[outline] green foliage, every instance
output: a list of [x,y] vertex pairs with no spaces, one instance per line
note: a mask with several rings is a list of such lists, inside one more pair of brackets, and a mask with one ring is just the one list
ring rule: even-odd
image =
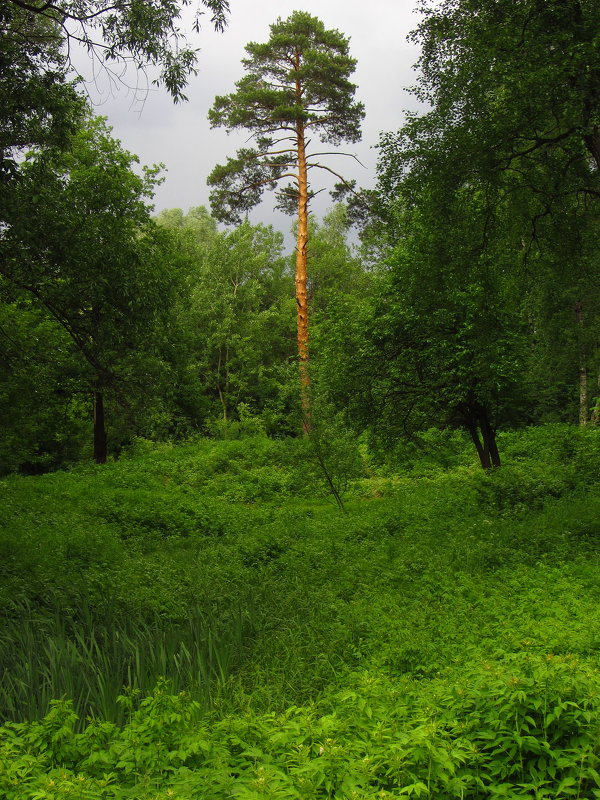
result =
[[225,420],[246,417],[247,426],[252,415],[275,407],[283,393],[282,384],[286,379],[285,366],[293,354],[292,304],[293,286],[282,255],[282,236],[268,227],[245,224],[232,232],[218,235],[203,253],[195,271],[189,312],[186,321],[190,329],[197,332],[192,343],[195,370],[205,393],[210,399],[212,412]]
[[587,430],[557,424],[536,428],[530,428],[510,434],[500,434],[501,445],[505,442],[508,456],[511,462],[492,474],[478,476],[475,483],[481,502],[500,513],[513,514],[525,514],[533,508],[540,508],[548,498],[564,496],[578,486],[593,485],[596,481],[600,442],[597,429]]
[[[0,363],[4,367],[0,396],[0,417],[3,421],[0,445],[0,475],[20,470],[26,472],[43,471],[80,460],[85,455],[87,402],[74,390],[82,377],[80,367],[73,355],[68,335],[41,311],[29,302],[0,302]],[[49,351],[56,355],[53,359],[48,358]]]
[[347,207],[343,203],[338,203],[319,221],[311,219],[311,235],[308,258],[309,264],[308,286],[309,304],[318,326],[319,319],[327,316],[329,308],[335,308],[339,294],[356,296],[367,291],[369,284],[368,276],[354,249],[348,242],[349,223]]
[[[246,46],[248,57],[242,61],[247,74],[236,84],[237,92],[217,97],[209,115],[212,127],[222,126],[229,130],[242,129],[250,131],[256,146],[243,148],[224,165],[217,165],[208,178],[211,187],[211,205],[217,218],[230,223],[240,223],[243,214],[260,202],[264,188],[274,189],[282,179],[290,179],[293,183],[279,191],[281,207],[296,212],[301,177],[300,160],[304,164],[305,132],[316,139],[338,145],[342,141],[354,142],[360,140],[360,124],[364,115],[363,105],[352,100],[356,87],[349,81],[357,62],[349,56],[348,41],[336,30],[327,30],[321,21],[305,12],[296,11],[286,20],[280,19],[272,26],[270,40],[263,44],[251,43]],[[318,151],[314,157],[308,156],[306,167],[324,169]]]
[[180,208],[165,209],[159,213],[155,219],[157,223],[171,230],[178,231],[182,238],[187,237],[191,247],[212,242],[217,234],[216,222],[204,206],[190,208],[186,215]]
[[[118,445],[124,436],[123,427],[160,431],[161,406],[169,376],[166,354],[175,343],[169,340],[170,319],[175,301],[182,289],[185,265],[172,237],[152,222],[146,201],[156,185],[156,169],[145,169],[141,176],[134,171],[135,157],[120,148],[102,119],[91,119],[72,136],[68,153],[58,148],[31,154],[22,167],[2,242],[3,256],[0,268],[9,305],[3,316],[13,316],[23,344],[20,354],[7,330],[8,355],[17,366],[7,384],[21,419],[28,404],[27,376],[42,384],[38,415],[43,419],[62,410],[56,396],[62,397],[66,413],[77,413],[91,416],[92,393],[103,398],[107,409],[122,423],[111,426],[111,438]],[[26,424],[22,442],[33,439],[24,461],[43,463],[44,454],[35,453],[35,422]],[[44,351],[34,337],[42,325],[49,331]],[[47,432],[48,439],[62,434],[60,422]],[[48,462],[57,448],[38,442],[50,450]],[[41,401],[47,397],[50,407],[46,409]]]
[[344,512],[343,498],[353,481],[365,475],[365,469],[354,433],[345,424],[342,414],[336,414],[334,409],[320,398],[316,398],[312,393],[310,415],[308,419],[309,435],[297,442],[298,458],[303,462],[304,477],[316,485],[321,484],[321,492],[333,499],[340,510]]
[[584,797],[592,798],[600,783],[597,741],[599,730],[597,672],[572,658],[522,655],[514,657],[500,655],[495,661],[467,663],[462,682],[432,685],[429,689],[356,674],[345,689],[331,696],[329,708],[290,708],[286,713],[228,718],[210,723],[197,719],[198,707],[184,695],[168,695],[168,687],[160,683],[121,728],[91,721],[81,734],[74,733],[74,716],[68,705],[58,702],[40,723],[10,724],[0,729],[6,766],[0,780],[7,799],[17,797],[11,787],[19,778],[21,798],[68,796],[67,781],[86,788],[89,798],[229,797],[234,786],[236,796],[294,798],[429,796],[461,799],[467,792],[480,797]]
[[[17,41],[28,51],[40,46],[45,36],[56,49],[61,43],[68,49],[72,39],[82,43],[101,62],[133,62],[138,70],[157,65],[160,69],[159,77],[153,83],[165,86],[175,101],[186,100],[183,91],[190,73],[195,73],[196,53],[186,42],[179,26],[183,6],[189,5],[189,0],[177,4],[168,0],[156,0],[152,3],[132,2],[124,6],[107,4],[101,0],[60,0],[38,6],[24,5],[17,0],[4,2],[3,13],[9,20],[18,15],[26,16],[27,25],[20,29]],[[61,73],[53,70],[54,62],[74,68],[68,57],[55,57],[42,72],[44,89],[52,93],[60,88]],[[210,10],[214,29],[223,30],[229,9],[228,0],[202,0],[202,6]],[[197,31],[203,11],[198,6],[194,26]],[[23,98],[19,92],[17,102],[23,103]]]
[[[24,479],[13,477],[2,482],[2,621],[0,627],[0,667],[7,666],[0,696],[6,723],[0,731],[0,796],[120,798],[225,797],[234,792],[254,797],[482,796],[594,797],[598,780],[598,555],[600,502],[593,477],[600,461],[596,431],[554,426],[501,435],[509,464],[484,476],[465,456],[464,442],[431,431],[426,438],[441,450],[458,445],[455,466],[441,468],[426,458],[414,471],[399,472],[364,457],[370,475],[349,481],[344,516],[317,496],[306,439],[275,441],[260,436],[175,446],[141,441],[119,463]],[[543,459],[546,475],[534,468]]]
[[[593,160],[597,152],[598,123],[588,109],[589,98],[597,92],[597,52],[595,48],[600,13],[595,4],[570,1],[538,5],[528,0],[479,3],[477,16],[473,16],[471,4],[462,0],[448,0],[440,4],[426,3],[427,13],[412,37],[423,45],[417,96],[432,106],[432,110],[410,123],[412,143],[425,144],[418,157],[423,168],[436,154],[445,160],[459,149],[468,160],[455,163],[454,170],[490,171],[516,166],[511,180],[538,188],[550,166],[560,173],[563,191],[573,181],[588,186],[595,182]],[[583,69],[582,64],[595,65],[590,69]]]
[[81,716],[123,722],[128,714],[117,699],[125,687],[136,696],[151,689],[161,676],[169,675],[172,691],[186,689],[206,707],[214,701],[240,660],[244,638],[248,635],[252,624],[247,614],[235,613],[225,623],[199,608],[188,609],[186,621],[178,622],[155,616],[149,620],[140,615],[124,617],[115,610],[108,609],[101,614],[90,608],[78,608],[76,619],[59,612],[45,618],[35,614],[31,606],[16,606],[11,610],[15,617],[4,621],[0,643],[0,663],[6,676],[0,691],[0,706],[3,716],[14,720],[41,718],[52,705],[54,696],[68,697]]
[[[378,192],[374,201],[375,233],[394,249],[390,261],[400,291],[392,312],[396,328],[383,327],[382,347],[408,353],[408,366],[423,374],[406,389],[390,386],[402,411],[411,386],[418,384],[413,416],[418,416],[420,401],[438,415],[453,407],[460,386],[467,384],[467,396],[450,416],[471,417],[471,428],[482,404],[493,427],[540,421],[589,421],[598,369],[598,228],[594,205],[598,195],[600,144],[598,120],[589,110],[598,90],[597,7],[581,2],[539,3],[526,0],[477,3],[477,11],[469,0],[422,3],[423,19],[411,38],[422,46],[416,95],[429,109],[410,116],[398,132],[382,135]],[[588,65],[580,74],[580,59]],[[494,464],[493,447],[487,460]]]
[[61,49],[61,38],[53,14],[39,16],[32,14],[18,3],[4,2],[0,14],[2,27],[0,35],[0,106],[1,110],[0,173],[3,189],[0,201],[0,218],[4,220],[12,202],[11,189],[19,173],[23,148],[33,147],[66,146],[69,138],[81,119],[85,105],[74,86],[67,81],[67,65],[65,56]]
[[[77,128],[83,113],[61,52],[61,27],[79,20],[83,42],[102,31],[109,57],[161,65],[161,80],[178,100],[195,54],[178,46],[177,3],[136,1],[124,7],[81,2],[22,9],[8,2],[0,13],[3,111],[0,283],[0,413],[11,418],[0,452],[0,469],[34,472],[79,458],[88,397],[105,398],[115,447],[127,443],[119,463],[0,483],[0,713],[6,721],[0,729],[0,796],[8,800],[262,798],[594,798],[600,795],[599,637],[600,438],[595,425],[524,427],[532,420],[596,419],[591,386],[598,367],[598,227],[593,206],[598,193],[597,12],[590,3],[479,2],[424,3],[419,96],[431,109],[382,140],[378,195],[373,206],[383,217],[369,234],[383,263],[368,275],[346,241],[346,211],[339,205],[318,225],[307,250],[307,169],[323,166],[306,141],[357,141],[363,112],[350,79],[355,65],[344,36],[302,11],[274,24],[267,44],[251,43],[235,93],[216,99],[211,124],[249,130],[254,142],[211,173],[212,199],[220,219],[235,221],[281,180],[279,205],[299,208],[298,284],[311,257],[308,291],[316,319],[308,437],[288,439],[299,417],[293,369],[292,280],[278,233],[246,223],[224,234],[204,208],[166,211],[152,222],[146,201],[157,181],[157,169],[139,171],[99,119]],[[149,441],[210,432],[179,447]],[[478,472],[464,442],[471,438],[487,473]],[[205,0],[220,27],[227,3]]]
[[480,476],[477,487],[481,502],[499,512],[525,512],[533,508],[539,508],[548,498],[559,497],[573,489],[575,484],[575,470],[553,467],[543,464],[534,466],[529,462],[523,465],[505,466],[497,474]]
[[[390,242],[386,272],[380,271],[370,298],[355,310],[352,301],[338,304],[324,332],[324,359],[341,364],[335,372],[329,367],[330,394],[345,406],[349,420],[358,428],[365,428],[392,450],[398,438],[410,438],[431,427],[461,427],[470,434],[484,468],[500,465],[495,438],[496,428],[517,423],[528,398],[524,367],[528,349],[527,329],[521,317],[515,283],[510,274],[514,265],[493,236],[501,237],[502,215],[494,220],[486,210],[487,199],[471,188],[455,188],[452,196],[437,186],[409,196],[409,189],[404,187],[387,234]],[[352,326],[346,326],[346,319],[354,309]]]
[[269,226],[252,226],[246,222],[229,233],[217,233],[215,221],[202,206],[184,215],[177,208],[164,212],[157,218],[158,223],[173,232],[188,264],[187,291],[175,310],[177,335],[180,353],[175,365],[176,375],[172,407],[180,426],[178,435],[200,430],[222,438],[234,438],[266,432],[283,437],[294,430],[288,419],[297,403],[295,387],[291,381],[294,351],[293,308],[293,282],[283,252],[283,237]]

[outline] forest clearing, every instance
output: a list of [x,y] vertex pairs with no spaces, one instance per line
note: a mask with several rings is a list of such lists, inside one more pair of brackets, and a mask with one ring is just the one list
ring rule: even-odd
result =
[[561,425],[502,435],[508,463],[497,473],[485,474],[474,461],[468,440],[431,438],[431,452],[405,471],[376,470],[362,459],[344,494],[345,513],[337,508],[318,469],[306,470],[311,461],[304,439],[277,442],[261,437],[173,446],[139,442],[134,453],[113,464],[35,477],[6,478],[2,485],[2,716],[13,721],[0,728],[0,796],[15,798],[377,797],[416,796],[451,797],[594,797],[598,786],[599,675],[598,670],[600,497],[595,479],[600,461],[599,433]]
[[[600,4],[595,0],[421,0],[408,41],[418,60],[411,76],[403,73],[409,17],[404,3],[374,0],[368,10],[340,0],[306,0],[304,10],[278,0],[272,22],[262,26],[269,5],[211,0],[0,0],[0,800],[361,800],[365,798],[596,800],[600,797],[600,153]],[[190,180],[195,202],[185,210],[164,203],[165,165],[142,166],[114,125],[155,151],[175,131],[163,158],[185,167],[176,184],[179,207]],[[148,112],[120,118],[100,89],[102,80]]]

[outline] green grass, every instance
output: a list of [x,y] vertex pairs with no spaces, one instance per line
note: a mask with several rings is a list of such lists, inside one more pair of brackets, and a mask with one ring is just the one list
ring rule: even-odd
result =
[[0,687],[0,711],[4,719],[39,719],[46,714],[53,699],[63,697],[70,698],[81,717],[90,716],[122,723],[126,715],[118,699],[124,689],[138,693],[151,691],[161,676],[168,675],[171,689],[175,693],[186,690],[207,707],[239,661],[248,622],[240,612],[232,617],[227,628],[215,632],[209,619],[197,609],[191,609],[185,623],[176,623],[157,617],[150,621],[140,618],[99,616],[91,610],[75,619],[65,617],[59,612],[41,617],[28,606],[15,609],[20,615],[4,621],[0,637],[0,669],[4,677]]
[[[597,797],[600,598],[600,493],[595,483],[600,463],[599,433],[554,426],[502,436],[507,465],[485,476],[465,453],[441,458],[443,469],[428,457],[408,471],[365,462],[364,475],[353,479],[343,515],[327,498],[315,471],[302,469],[303,443],[258,439],[151,448],[105,468],[85,467],[67,473],[3,480],[1,555],[0,708],[3,718],[16,721],[0,733],[5,761],[21,766],[0,768],[0,798],[111,797],[300,797],[426,796],[431,797]],[[28,793],[12,787],[18,768]]]

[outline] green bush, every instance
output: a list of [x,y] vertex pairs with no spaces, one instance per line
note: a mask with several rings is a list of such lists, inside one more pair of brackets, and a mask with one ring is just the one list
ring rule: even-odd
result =
[[497,513],[526,513],[531,510],[540,509],[548,499],[560,497],[572,491],[577,484],[574,465],[565,466],[554,464],[547,465],[527,463],[518,463],[506,465],[494,470],[479,473],[473,477],[473,483],[482,505]]
[[0,791],[7,800],[33,800],[71,796],[94,798],[231,798],[345,798],[413,796],[443,798],[595,798],[600,786],[600,680],[596,669],[571,657],[500,654],[494,661],[466,660],[460,681],[436,681],[428,687],[406,681],[396,684],[372,673],[359,673],[321,706],[292,707],[282,714],[227,716],[219,720],[200,718],[198,705],[184,694],[172,695],[164,682],[136,706],[134,695],[120,698],[130,717],[121,727],[91,720],[83,732],[76,733],[76,719],[68,703],[56,702],[46,717],[38,723],[9,724],[0,729]]
[[[107,465],[32,478],[10,478],[0,484],[1,659],[4,716],[29,722],[6,725],[0,737],[0,797],[34,800],[45,797],[110,798],[329,797],[573,797],[595,798],[598,673],[600,497],[591,477],[597,457],[597,433],[554,426],[502,435],[504,466],[487,474],[457,453],[455,465],[380,475],[362,449],[359,467],[368,473],[350,482],[345,515],[325,500],[317,472],[307,466],[309,443],[302,439],[275,442],[260,436],[238,440],[190,442],[182,446],[139,444],[144,452]],[[343,440],[339,456],[356,456],[355,443]],[[539,704],[552,708],[567,704],[554,719]],[[152,687],[161,676],[172,681],[152,694]],[[124,684],[133,688],[118,705],[116,699]]]

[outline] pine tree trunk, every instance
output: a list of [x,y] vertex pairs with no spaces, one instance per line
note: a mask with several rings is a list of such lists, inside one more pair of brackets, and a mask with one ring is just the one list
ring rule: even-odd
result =
[[107,439],[105,425],[104,400],[102,392],[95,391],[93,397],[93,432],[94,442],[93,457],[97,464],[104,464],[107,460]]
[[308,316],[307,276],[308,216],[308,185],[305,146],[306,146],[304,124],[300,122],[296,125],[297,139],[298,171],[298,218],[297,235],[296,274],[295,279],[297,307],[297,345],[298,349],[301,402],[303,415],[303,425],[305,433],[310,432],[309,373],[309,339]]

